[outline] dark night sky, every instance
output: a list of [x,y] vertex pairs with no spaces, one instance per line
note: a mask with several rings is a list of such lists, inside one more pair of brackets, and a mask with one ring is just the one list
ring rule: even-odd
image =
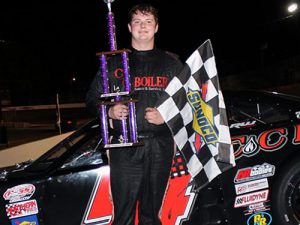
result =
[[[0,74],[0,87],[9,88],[13,96],[34,99],[38,92],[41,99],[58,92],[71,92],[70,88],[76,88],[81,95],[96,72],[98,64],[95,52],[108,50],[106,21],[107,9],[106,4],[101,0],[83,0],[73,1],[69,0],[55,1],[32,1],[8,1],[0,4]],[[182,1],[153,0],[148,1],[158,8],[160,17],[160,28],[157,38],[157,46],[179,54],[183,62],[204,41],[210,37],[214,49],[219,75],[223,76],[238,73],[257,67],[261,64],[262,53],[266,56],[265,60],[270,63],[275,63],[279,60],[299,53],[299,30],[296,16],[285,18],[287,14],[285,8],[288,1],[280,0],[226,1],[208,0]],[[127,48],[129,43],[129,35],[127,31],[127,13],[129,8],[136,3],[147,1],[129,0],[116,0],[112,4],[112,10],[115,14],[118,48]],[[74,75],[77,79],[76,84],[70,81]],[[22,89],[31,89],[36,91],[27,91],[25,95]]]

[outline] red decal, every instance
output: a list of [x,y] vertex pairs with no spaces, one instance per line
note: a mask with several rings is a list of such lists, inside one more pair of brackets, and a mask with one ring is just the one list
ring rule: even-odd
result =
[[234,156],[236,157],[240,156],[243,152],[243,146],[245,143],[246,137],[244,136],[236,136],[238,137],[233,137],[231,138],[233,147],[234,149]]
[[295,133],[293,141],[294,144],[299,144],[300,142],[300,125],[296,125],[295,128]]
[[20,201],[29,199],[34,194],[35,190],[35,186],[31,184],[21,184],[8,189],[6,191],[3,195],[3,198],[10,201],[10,203]]
[[[262,132],[259,136],[249,135],[232,137],[231,140],[233,145],[235,158],[238,159],[244,156],[251,157],[257,154],[261,150],[268,152],[275,151],[280,149],[284,147],[288,140],[288,129],[284,128],[278,128]],[[300,124],[295,127],[295,135],[293,141],[294,144],[300,143],[300,132],[298,135],[298,131],[300,131]]]
[[84,224],[91,224],[97,222],[97,224],[111,224],[112,216],[112,203],[110,199],[109,190],[110,177],[109,176],[109,167],[107,166],[101,168],[96,183],[88,206],[85,215]]
[[114,74],[115,78],[120,79],[121,79],[121,83],[124,87],[124,81],[125,83],[124,78],[124,73],[122,68],[118,68],[114,70]]
[[114,71],[114,75],[116,78],[120,78],[119,79],[124,77],[123,70],[124,69],[118,68]]
[[193,207],[196,198],[196,194],[192,190],[193,186],[189,184],[191,177],[190,175],[186,175],[174,178],[169,180],[169,185],[166,194],[162,209],[161,220],[164,225],[174,225],[181,224],[181,222],[188,219]]
[[242,179],[250,177],[251,171],[251,169],[247,168],[245,169],[243,169],[239,170],[235,178],[236,181],[242,180]]
[[[287,141],[287,130],[283,128],[279,129],[276,129],[267,131],[261,134],[261,135],[259,138],[259,144],[262,149],[270,151],[271,150],[275,150],[283,146]],[[272,143],[270,142],[271,138],[272,135],[276,135],[274,134],[278,134],[278,138],[277,139],[272,141]]]
[[196,151],[198,152],[200,150],[201,144],[201,135],[200,137],[199,133],[195,133],[195,139],[194,146]]
[[[178,171],[176,173],[176,177],[169,179],[169,185],[167,189],[163,205],[161,211],[161,220],[164,225],[179,225],[183,221],[188,219],[193,207],[197,194],[193,192],[193,185],[189,185],[191,178],[190,174],[185,174]],[[83,224],[112,224],[112,203],[110,199],[109,192],[109,167],[107,166],[101,168],[92,194],[88,205],[86,211],[84,219]],[[139,219],[136,217],[135,225]],[[181,167],[180,165],[179,171]]]
[[146,87],[157,87],[165,89],[168,84],[168,79],[167,77],[159,76],[143,76],[141,77],[134,77],[134,86],[135,88]]

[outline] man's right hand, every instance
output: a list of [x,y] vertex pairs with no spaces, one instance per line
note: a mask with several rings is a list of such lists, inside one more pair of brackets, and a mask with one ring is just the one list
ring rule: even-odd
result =
[[127,119],[128,113],[128,106],[127,106],[123,104],[116,104],[112,106],[111,106],[108,111],[108,116],[112,119],[120,120]]

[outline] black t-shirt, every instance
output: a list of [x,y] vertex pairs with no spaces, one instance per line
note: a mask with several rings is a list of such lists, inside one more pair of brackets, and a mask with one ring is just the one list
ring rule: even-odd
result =
[[[146,107],[155,107],[157,101],[164,91],[170,80],[180,72],[182,65],[178,57],[171,53],[156,48],[148,51],[138,51],[132,48],[128,55],[129,75],[131,93],[137,101],[135,104],[136,110],[136,114],[137,128],[138,132],[165,132],[169,133],[169,130],[165,124],[161,125],[156,125],[148,123],[144,118]],[[122,60],[122,56],[119,54],[107,57],[107,73],[109,84],[109,93],[117,92],[121,92],[125,90],[124,85],[124,72]],[[98,114],[99,97],[102,92],[103,94],[101,82],[101,68],[100,68],[94,79],[86,96],[86,103],[89,110],[95,114]],[[115,128],[119,126],[119,121],[114,121],[113,123]]]

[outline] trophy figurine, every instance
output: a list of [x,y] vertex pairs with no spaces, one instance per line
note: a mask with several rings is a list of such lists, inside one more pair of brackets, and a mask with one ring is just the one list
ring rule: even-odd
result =
[[[108,9],[108,13],[107,17],[108,23],[108,31],[109,43],[110,51],[106,52],[100,52],[95,55],[99,57],[101,68],[101,76],[102,92],[100,96],[101,101],[100,102],[99,110],[101,130],[102,136],[102,141],[105,148],[109,148],[131,146],[140,145],[137,138],[137,129],[135,109],[135,104],[136,100],[132,99],[131,92],[130,78],[128,60],[128,52],[131,50],[125,49],[121,50],[117,50],[114,16],[113,12],[111,10],[111,3],[115,0],[103,0],[107,5]],[[121,125],[121,129],[120,134],[119,143],[111,143],[111,140],[109,130],[109,119],[107,113],[107,108],[111,105],[118,103],[127,104],[129,110],[129,114],[127,119],[120,120]],[[107,57],[109,56],[113,57],[117,55],[121,55],[120,59],[122,63],[123,72],[124,80],[124,91],[111,92],[109,85],[109,82],[107,66]]]

